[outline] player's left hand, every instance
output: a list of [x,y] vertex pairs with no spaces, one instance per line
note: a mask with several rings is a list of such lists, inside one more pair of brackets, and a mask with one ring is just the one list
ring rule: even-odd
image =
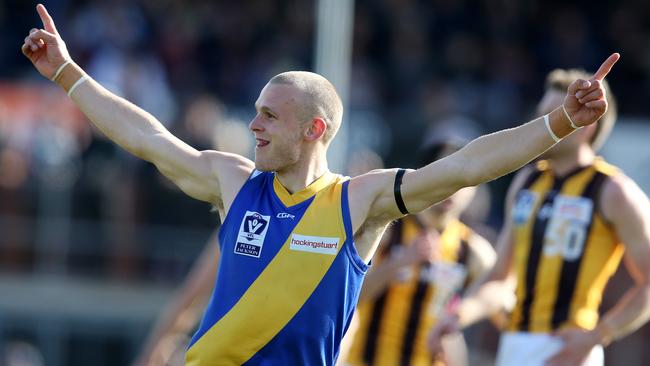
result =
[[599,344],[599,337],[595,331],[590,331],[574,328],[567,328],[555,332],[554,336],[559,338],[563,343],[562,348],[550,358],[545,361],[545,366],[572,366],[581,365],[595,346]]
[[584,80],[580,79],[573,82],[569,87],[563,105],[567,113],[571,119],[578,127],[588,125],[597,121],[606,111],[608,106],[604,87],[602,83],[604,79],[621,56],[616,52],[605,60],[593,77],[588,80]]

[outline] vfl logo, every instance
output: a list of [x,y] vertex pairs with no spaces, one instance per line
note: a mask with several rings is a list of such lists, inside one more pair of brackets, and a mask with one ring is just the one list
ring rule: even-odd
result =
[[295,220],[295,216],[291,214],[287,213],[278,213],[276,216],[277,218],[282,219],[289,218],[293,220],[294,218]]
[[234,250],[234,253],[259,258],[270,220],[270,216],[261,215],[260,213],[249,211],[247,211],[241,223]]

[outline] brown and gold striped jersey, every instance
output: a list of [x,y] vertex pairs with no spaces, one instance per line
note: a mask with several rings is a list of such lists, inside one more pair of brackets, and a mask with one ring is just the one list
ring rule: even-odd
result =
[[[435,283],[434,265],[422,262],[422,264],[405,268],[391,284],[374,300],[360,303],[358,307],[359,320],[360,324],[354,339],[347,364],[356,366],[365,365],[432,365],[432,359],[426,348],[426,338],[435,320],[434,302],[436,301],[436,291],[440,294],[441,290]],[[440,235],[441,262],[446,266],[452,265],[463,271],[469,256],[468,241],[473,232],[459,221],[452,221]],[[398,253],[412,242],[424,229],[415,216],[408,216],[394,225],[387,243],[376,260],[377,264]]]
[[549,332],[565,326],[574,326],[590,330],[596,326],[599,317],[598,310],[606,283],[619,265],[624,249],[611,226],[603,217],[598,206],[600,189],[609,177],[620,173],[617,169],[598,157],[592,165],[578,168],[562,177],[556,176],[547,161],[539,161],[516,196],[512,211],[514,250],[514,267],[517,275],[516,304],[511,316],[509,327],[510,331]]

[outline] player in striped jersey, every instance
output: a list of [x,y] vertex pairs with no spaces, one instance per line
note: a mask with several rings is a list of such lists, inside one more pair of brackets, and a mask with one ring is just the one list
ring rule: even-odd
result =
[[[446,200],[415,216],[408,216],[395,223],[384,237],[382,247],[363,285],[358,310],[360,323],[353,342],[347,364],[356,366],[367,365],[431,365],[434,359],[426,347],[426,335],[451,298],[459,293],[491,267],[495,259],[495,252],[487,241],[461,222],[459,218],[474,196],[475,187],[461,190]],[[425,165],[456,151],[464,145],[463,140],[449,139],[426,145],[422,150],[421,164]]]
[[[327,160],[328,149],[342,121],[343,104],[333,85],[321,75],[302,71],[290,71],[273,76],[262,90],[255,104],[256,113],[249,125],[257,140],[254,162],[238,155],[211,150],[199,151],[177,138],[150,114],[105,89],[72,61],[66,47],[45,7],[39,4],[37,8],[45,29],[32,29],[23,41],[22,51],[40,73],[62,87],[93,124],[119,145],[138,157],[151,162],[189,196],[214,204],[224,221],[219,234],[219,267],[214,292],[199,329],[191,341],[186,358],[187,365],[332,365],[338,357],[341,340],[350,323],[368,264],[379,244],[379,239],[390,222],[410,212],[420,212],[463,188],[478,185],[519,168],[580,127],[594,123],[608,109],[601,83],[619,58],[618,53],[610,56],[591,80],[576,80],[569,88],[563,105],[549,114],[517,127],[477,138],[457,152],[417,170],[393,169],[378,170],[352,178],[330,172]],[[586,94],[578,98],[576,92]]]
[[[514,180],[508,193],[506,222],[500,237],[497,263],[486,281],[500,282],[511,276],[516,282],[516,302],[507,329],[502,338],[497,361],[497,365],[603,365],[602,347],[630,333],[645,323],[650,315],[650,205],[646,196],[630,178],[595,154],[604,142],[616,119],[616,110],[612,95],[608,93],[610,107],[598,125],[584,128],[547,152],[542,160],[521,170]],[[447,318],[435,329],[431,342],[433,348],[437,347],[438,334],[469,324],[486,315],[490,307],[476,305],[490,301],[484,291],[463,300],[456,317]],[[600,317],[598,311],[605,285],[624,256],[627,269],[636,283],[612,310]],[[564,88],[575,77],[585,77],[585,73],[577,70],[557,70],[548,75],[545,95],[539,105],[539,113],[545,113],[562,102]]]

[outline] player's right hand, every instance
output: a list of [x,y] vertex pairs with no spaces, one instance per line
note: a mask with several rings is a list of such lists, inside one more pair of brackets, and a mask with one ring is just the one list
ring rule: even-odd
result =
[[432,355],[439,357],[444,357],[442,342],[442,340],[446,335],[455,333],[460,331],[460,326],[458,318],[455,314],[450,314],[440,318],[429,332],[427,339],[427,347]]
[[439,255],[439,247],[438,249],[439,235],[431,230],[430,232],[424,233],[415,238],[413,242],[405,248],[400,254],[400,263],[404,266],[416,265],[423,263],[431,263],[438,259]]
[[38,4],[36,8],[43,24],[44,29],[31,29],[28,36],[24,39],[24,43],[21,48],[23,53],[33,64],[40,74],[49,79],[53,77],[56,71],[65,61],[70,59],[66,46],[57,31],[52,18],[42,4]]

